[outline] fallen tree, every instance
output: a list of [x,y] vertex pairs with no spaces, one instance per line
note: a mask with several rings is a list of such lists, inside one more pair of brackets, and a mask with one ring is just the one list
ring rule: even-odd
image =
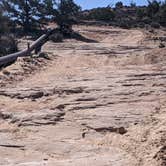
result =
[[55,34],[56,29],[52,29],[54,30],[50,30],[45,34],[40,37],[35,41],[33,41],[35,42],[31,44],[33,45],[30,45],[25,49],[21,51],[11,54],[1,57],[0,58],[0,68],[3,67],[4,67],[16,61],[18,57],[22,57],[29,56],[31,55],[32,51],[40,50],[43,45],[48,41],[50,34],[51,36],[54,32]]
[[56,34],[57,36],[58,34],[62,36],[62,41],[64,37],[65,38],[71,38],[82,41],[90,43],[96,43],[97,41],[90,39],[87,38],[72,30],[72,32],[71,30],[69,35],[68,33],[68,37],[64,36],[64,35],[59,28],[55,28],[57,29],[48,30],[48,32],[40,37],[30,45],[27,42],[27,48],[21,51],[4,56],[0,57],[0,68],[6,67],[7,66],[13,63],[17,60],[18,57],[23,57],[32,55],[33,50],[35,54],[37,54],[41,51],[41,47],[49,40],[50,40],[52,39],[50,38],[55,36],[55,40],[59,41],[57,40],[60,40],[56,38]]

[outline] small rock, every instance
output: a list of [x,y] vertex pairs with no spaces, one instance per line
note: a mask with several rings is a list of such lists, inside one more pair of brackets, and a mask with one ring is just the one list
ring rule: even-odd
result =
[[44,96],[44,92],[40,91],[38,92],[32,93],[30,96],[30,98],[34,99],[32,100],[43,97]]
[[46,52],[41,52],[39,55],[40,58],[44,58],[48,60],[50,60],[50,58]]
[[118,133],[123,135],[124,134],[128,131],[123,127],[121,127],[117,129],[117,131]]
[[42,159],[45,161],[48,161],[48,159],[46,158]]
[[9,76],[10,74],[10,72],[6,70],[3,70],[3,74]]
[[160,43],[159,46],[159,48],[164,48],[165,46],[165,44],[164,43]]

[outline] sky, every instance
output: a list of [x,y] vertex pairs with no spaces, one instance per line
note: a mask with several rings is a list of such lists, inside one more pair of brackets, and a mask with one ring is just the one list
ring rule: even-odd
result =
[[89,9],[97,7],[101,7],[108,6],[110,4],[112,5],[119,1],[123,2],[125,5],[129,5],[132,1],[136,3],[138,5],[143,5],[147,4],[147,0],[76,0],[74,1],[82,7],[82,9]]

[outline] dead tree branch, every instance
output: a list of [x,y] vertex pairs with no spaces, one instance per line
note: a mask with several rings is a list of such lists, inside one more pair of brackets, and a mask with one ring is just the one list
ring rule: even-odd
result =
[[55,29],[51,30],[50,30],[45,34],[40,37],[35,41],[34,40],[34,44],[33,42],[32,45],[28,47],[28,48],[18,52],[11,54],[1,57],[0,58],[0,67],[7,66],[7,65],[12,63],[12,62],[16,61],[18,57],[23,57],[28,56],[32,53],[31,52],[38,48],[43,46],[48,40],[49,36],[53,34],[55,31]]

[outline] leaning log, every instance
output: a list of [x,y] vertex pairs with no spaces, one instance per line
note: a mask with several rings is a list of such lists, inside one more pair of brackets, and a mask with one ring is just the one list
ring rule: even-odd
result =
[[23,57],[31,55],[31,52],[35,50],[36,48],[41,47],[48,41],[49,36],[53,34],[55,31],[55,29],[51,30],[50,30],[45,34],[40,37],[33,43],[28,48],[18,52],[11,54],[1,57],[0,58],[0,67],[7,66],[7,65],[12,63],[12,62],[16,61],[18,57]]

